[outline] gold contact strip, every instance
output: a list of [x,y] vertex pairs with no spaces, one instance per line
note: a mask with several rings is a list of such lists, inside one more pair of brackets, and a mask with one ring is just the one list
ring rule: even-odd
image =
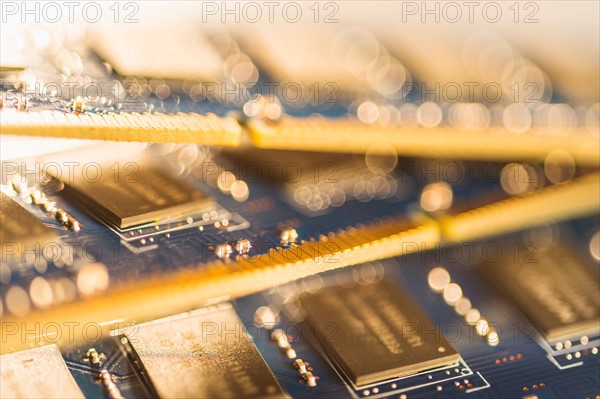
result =
[[[330,234],[326,241],[303,242],[296,247],[277,250],[258,256],[225,263],[219,261],[206,265],[202,265],[202,269],[189,268],[180,272],[162,277],[156,277],[134,284],[125,284],[104,295],[85,299],[46,310],[36,310],[23,317],[3,316],[2,321],[2,342],[0,352],[7,353],[50,342],[65,346],[78,345],[85,337],[86,329],[93,327],[94,335],[100,327],[104,336],[108,336],[110,327],[115,328],[115,320],[122,321],[118,328],[123,328],[126,320],[138,323],[199,307],[216,298],[233,298],[253,293],[307,276],[325,271],[379,259],[383,256],[400,255],[408,243],[417,242],[430,248],[440,240],[438,227],[434,224],[415,227],[408,226],[406,222],[394,221],[382,226],[365,227],[379,240],[369,242],[360,236],[361,232],[351,228],[347,231]],[[61,326],[71,329],[68,334],[45,336],[36,336],[31,331],[44,331],[44,325]],[[397,231],[389,236],[381,234],[382,229]],[[19,333],[6,334],[16,327]],[[21,331],[30,331],[23,337]]]
[[597,213],[600,213],[600,173],[596,172],[584,175],[566,184],[550,186],[539,191],[518,197],[514,197],[456,215],[439,219],[444,238],[451,242],[459,242],[503,233],[543,224],[551,221],[555,222]]
[[600,148],[598,144],[598,137],[585,128],[575,128],[567,134],[549,134],[546,129],[533,128],[524,133],[515,133],[503,128],[489,128],[484,130],[470,131],[448,127],[429,128],[367,125],[351,119],[328,119],[320,117],[296,118],[287,117],[276,123],[271,123],[260,120],[250,120],[248,124],[253,144],[258,148],[349,153],[364,153],[368,150],[376,151],[383,144],[392,146],[399,154],[409,156],[454,158],[474,160],[523,160],[542,161],[552,152],[558,150],[568,151],[577,163],[584,165],[600,165]]
[[210,113],[203,115],[192,113],[162,114],[139,113],[99,114],[85,113],[77,114],[51,110],[23,112],[11,109],[0,110],[0,133],[6,134],[120,141],[139,142],[172,143],[190,143],[229,146],[238,146],[241,142],[241,127],[233,117],[219,117]]
[[[560,220],[598,213],[600,208],[600,173],[592,173],[566,184],[549,187],[528,195],[516,197],[453,216],[448,216],[432,222],[425,218],[413,225],[405,220],[388,219],[366,226],[361,225],[334,232],[316,239],[301,242],[295,247],[273,250],[268,253],[251,258],[243,258],[226,263],[219,261],[197,268],[192,266],[170,275],[151,277],[144,281],[116,286],[104,295],[88,298],[46,310],[34,310],[25,317],[3,316],[2,321],[2,343],[0,351],[6,353],[48,343],[56,343],[66,346],[79,344],[86,336],[85,329],[91,325],[102,328],[103,334],[107,336],[110,328],[123,328],[126,321],[139,323],[202,306],[217,298],[225,300],[250,294],[317,273],[380,259],[431,249],[444,240],[466,240],[499,234],[532,226],[543,222]],[[64,326],[63,335],[35,336],[31,331],[42,330],[45,325]]]

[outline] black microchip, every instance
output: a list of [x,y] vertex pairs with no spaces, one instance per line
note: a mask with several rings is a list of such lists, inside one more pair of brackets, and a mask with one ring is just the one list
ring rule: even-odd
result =
[[213,199],[209,196],[182,181],[167,175],[156,167],[149,165],[140,165],[134,174],[116,173],[110,167],[102,168],[102,173],[93,177],[80,175],[73,180],[64,182],[65,186],[62,192],[64,196],[82,206],[98,218],[121,229],[154,222],[180,216],[186,213],[203,210],[213,204]]
[[570,249],[561,244],[544,251],[530,251],[536,247],[521,245],[520,251],[506,250],[503,258],[498,261],[485,265],[482,269],[488,277],[502,288],[544,336],[551,341],[572,336],[598,333],[600,321],[600,285],[598,275],[575,253],[576,249]]
[[301,297],[301,304],[306,313],[308,324],[317,337],[319,343],[327,354],[357,386],[401,376],[409,375],[428,369],[455,363],[459,360],[459,355],[442,335],[436,326],[410,298],[401,289],[386,282],[379,282],[374,284],[348,287],[338,286],[328,288],[316,294],[305,295]]
[[38,254],[43,250],[45,245],[53,241],[56,237],[55,233],[19,204],[4,193],[0,192],[0,247],[2,251],[2,262],[14,261],[18,262],[21,257],[20,255],[25,251],[33,251]]

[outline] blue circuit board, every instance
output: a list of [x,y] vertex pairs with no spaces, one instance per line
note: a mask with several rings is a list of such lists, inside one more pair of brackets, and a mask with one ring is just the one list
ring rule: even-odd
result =
[[[541,337],[527,319],[504,295],[478,274],[478,265],[487,250],[530,242],[532,234],[526,231],[488,241],[448,245],[435,250],[356,266],[315,276],[234,301],[233,305],[252,336],[254,343],[284,389],[291,397],[372,398],[386,397],[497,398],[536,396],[540,398],[593,398],[599,392],[598,355],[598,337],[592,337],[584,344],[573,341],[571,349],[558,351]],[[189,173],[185,179],[217,199],[219,216],[199,229],[196,224],[166,233],[155,234],[153,241],[126,243],[119,232],[90,216],[88,212],[62,198],[60,192],[51,197],[85,226],[79,233],[69,232],[33,205],[22,202],[24,206],[58,232],[62,243],[83,250],[75,253],[76,258],[101,262],[107,265],[111,281],[129,281],[163,273],[167,274],[191,264],[199,265],[216,260],[214,245],[248,238],[254,245],[252,254],[262,253],[282,245],[278,236],[283,221],[291,221],[301,237],[305,239],[388,216],[408,215],[418,207],[419,178],[402,173],[399,166],[394,173],[407,189],[385,199],[368,201],[348,200],[342,206],[311,216],[293,206],[280,191],[260,182],[253,183],[248,201],[240,203]],[[285,310],[291,293],[299,293],[316,286],[323,290],[342,281],[360,279],[362,269],[389,282],[397,289],[408,293],[425,311],[461,355],[456,364],[357,388],[323,351],[313,336],[302,328]],[[439,266],[444,267],[477,309],[499,330],[499,345],[493,346],[447,304],[440,294],[432,291],[427,282],[428,272]],[[92,345],[107,357],[102,364],[113,376],[124,397],[144,397],[157,395],[138,360],[127,355],[115,339],[107,338]],[[278,327],[288,331],[298,357],[310,363],[314,374],[319,377],[317,386],[311,387],[304,382],[292,363],[272,341],[268,330],[255,328],[255,311],[263,305],[281,309]],[[551,226],[554,233],[598,272],[598,264],[592,260],[588,246],[599,225],[597,217]],[[62,354],[77,382],[88,397],[110,397],[98,377],[98,368],[84,360],[91,343]],[[461,203],[488,201],[492,198],[502,198],[498,182],[482,180],[463,187],[459,184],[453,187]],[[22,268],[13,275],[11,283],[25,285],[41,273],[34,268]],[[75,278],[64,266],[49,264],[44,276],[64,276]],[[240,228],[232,231],[214,226],[214,222],[223,219],[223,214]]]
[[[575,335],[567,341],[549,341],[507,295],[482,275],[482,263],[497,250],[531,249],[526,255],[533,262],[544,245],[565,245],[597,279],[600,266],[590,248],[590,242],[600,229],[598,216],[557,224],[550,222],[534,230],[528,230],[479,241],[460,243],[441,242],[435,249],[325,272],[240,298],[229,299],[257,349],[289,398],[528,398],[600,398],[600,335]],[[8,287],[21,287],[26,292],[35,278],[65,279],[76,287],[78,272],[84,264],[99,263],[106,267],[109,282],[106,292],[190,269],[199,270],[223,260],[216,247],[247,240],[253,244],[247,255],[251,257],[290,247],[280,236],[283,229],[294,228],[299,242],[312,240],[344,229],[392,219],[425,221],[471,209],[552,185],[544,179],[543,165],[538,162],[520,163],[519,170],[529,187],[521,192],[510,192],[501,181],[502,170],[515,164],[393,157],[391,169],[374,172],[363,155],[337,155],[259,150],[247,147],[230,150],[193,145],[149,144],[143,153],[143,161],[156,165],[163,171],[214,199],[214,204],[200,212],[191,212],[182,217],[131,228],[119,228],[101,220],[96,211],[66,198],[60,185],[44,187],[35,176],[24,177],[31,188],[43,187],[49,199],[81,224],[81,231],[71,231],[23,193],[12,192],[8,184],[3,184],[14,200],[56,233],[61,256],[41,263],[27,261],[11,266],[7,279],[4,270],[0,287],[4,298]],[[357,387],[326,350],[298,314],[300,295],[318,293],[336,286],[360,284],[384,280],[395,290],[405,293],[421,308],[460,355],[457,362]],[[159,397],[141,359],[127,349],[119,334],[61,350],[66,366],[87,398],[115,398],[98,374],[107,369],[123,398]],[[205,99],[199,102],[174,89],[171,97],[161,100],[152,96],[118,104],[94,104],[85,112],[103,114],[114,112],[211,112],[244,120],[241,103],[224,103]],[[499,333],[493,345],[428,284],[428,275],[436,268],[445,269],[476,311]],[[330,107],[319,103],[300,108],[282,102],[290,116],[301,117],[317,114],[329,118],[348,116],[350,104],[340,101]],[[303,359],[317,378],[315,386],[310,386],[284,351],[272,341],[273,328],[285,331],[297,358]],[[422,194],[427,186],[440,183],[452,194],[450,207],[429,213],[423,209]],[[248,186],[247,197],[240,201],[220,186],[227,171]],[[265,307],[277,310],[277,323],[265,329],[256,325],[256,311]],[[33,108],[69,110],[69,99],[40,100]],[[125,174],[139,159],[115,159],[116,169]],[[260,94],[261,83],[272,81],[259,64],[261,78],[249,95]],[[103,356],[100,365],[90,363],[89,352],[92,347]],[[124,79],[114,73],[104,72],[96,80]],[[419,92],[401,100],[408,104],[420,97]],[[100,61],[90,54],[84,61],[94,64]],[[553,101],[561,100],[561,93],[554,92]],[[578,167],[574,176],[589,171]],[[11,165],[26,165],[16,160]]]
[[[505,296],[483,281],[477,273],[477,267],[462,260],[433,262],[440,254],[427,253],[381,261],[313,277],[234,301],[234,306],[251,335],[257,348],[286,392],[293,398],[317,397],[340,398],[394,397],[423,398],[435,397],[444,398],[470,397],[477,398],[520,398],[534,395],[540,398],[595,398],[599,389],[597,339],[592,339],[584,345],[575,341],[569,350],[555,351]],[[379,277],[390,282],[399,290],[407,292],[422,307],[460,354],[459,363],[410,376],[393,379],[363,387],[355,387],[321,350],[314,338],[283,312],[277,326],[288,333],[298,357],[309,363],[319,378],[316,388],[306,385],[288,357],[271,341],[269,331],[257,328],[254,319],[256,309],[263,306],[282,307],[283,298],[290,292],[301,291],[309,287],[324,289],[329,285],[344,280],[360,279],[360,271],[365,268],[378,271]],[[473,303],[499,331],[499,345],[492,346],[446,304],[440,294],[433,292],[427,284],[427,273],[441,263]],[[97,351],[105,353],[107,358],[103,365],[114,375],[124,397],[146,397],[154,392],[140,373],[139,365],[126,357],[114,340],[106,340],[93,344]],[[88,348],[64,353],[65,360],[78,383],[88,397],[107,397],[104,388],[97,378],[97,369],[82,360]],[[591,260],[584,242],[598,227],[598,219],[587,219],[560,226],[562,232],[569,233],[573,243],[572,250],[579,252]],[[524,232],[489,243],[522,241]]]

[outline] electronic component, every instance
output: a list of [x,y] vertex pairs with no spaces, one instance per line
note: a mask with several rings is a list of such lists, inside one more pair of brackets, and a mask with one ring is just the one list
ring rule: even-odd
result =
[[[329,37],[321,32],[317,33],[307,25],[303,26],[307,36],[299,37],[294,30],[286,32],[282,30],[276,35],[272,35],[259,29],[252,35],[252,41],[243,30],[234,33],[241,45],[257,63],[266,68],[266,72],[280,82],[293,82],[297,84],[309,86],[309,82],[318,84],[322,86],[335,82],[335,88],[339,85],[344,89],[352,89],[357,92],[365,86],[341,63],[332,54],[332,43]],[[272,62],[276,59],[281,61]]]
[[523,245],[518,251],[510,250],[498,261],[483,266],[483,270],[487,276],[493,278],[533,323],[544,337],[551,341],[572,336],[598,333],[600,317],[600,287],[598,276],[569,249],[560,244],[547,250],[530,253],[527,245]]
[[60,111],[49,110],[22,112],[12,109],[3,108],[0,112],[0,125],[3,134],[8,134],[86,139],[138,142],[169,143],[190,143],[211,145],[236,146],[241,143],[241,128],[234,118],[226,117],[219,117],[213,114],[181,113],[173,114],[151,113],[114,113],[104,114],[83,112],[83,105],[74,112],[68,113]]
[[447,342],[435,325],[409,297],[393,286],[382,281],[371,285],[341,286],[329,287],[315,294],[306,294],[301,297],[301,304],[306,314],[307,321],[325,352],[355,384],[359,386],[458,362],[459,356],[455,349]]
[[288,228],[283,230],[280,234],[281,242],[283,244],[291,244],[295,243],[298,238],[298,234],[296,230],[292,228]]
[[[154,37],[156,26],[152,29],[142,28],[134,30],[130,29],[95,27],[95,34],[88,37],[90,47],[118,73],[122,76],[131,76],[153,78],[159,77],[168,80],[179,80],[204,78],[208,81],[215,81],[222,73],[223,61],[217,51],[210,43],[202,31],[190,26],[181,26],[177,25],[164,28],[160,37]],[[150,36],[154,39],[149,41]]]
[[298,371],[298,372],[302,377],[304,381],[308,386],[313,387],[317,386],[317,380],[320,379],[311,372],[312,368],[310,367],[310,363],[306,362],[301,359],[296,359],[293,364]]
[[190,212],[205,209],[214,203],[213,199],[200,191],[188,185],[169,176],[157,168],[146,165],[139,165],[139,169],[131,176],[117,176],[107,168],[102,168],[102,174],[96,179],[91,179],[83,175],[76,177],[71,181],[66,182],[62,193],[71,200],[84,207],[92,214],[104,221],[120,228],[125,228],[171,218]]
[[52,230],[46,227],[43,223],[10,197],[4,193],[0,191],[0,218],[2,222],[0,225],[0,246],[3,256],[2,262],[11,260],[10,256],[16,256],[15,262],[19,263],[20,256],[24,251],[33,249],[39,252],[46,244],[55,240],[56,236]]
[[0,396],[4,398],[49,398],[72,399],[85,397],[69,371],[58,348],[54,345],[50,345],[6,355],[0,356]]
[[232,245],[225,243],[222,244],[220,244],[215,247],[215,253],[219,258],[223,260],[227,260],[233,251]]
[[247,239],[243,239],[238,241],[235,243],[235,248],[238,253],[238,254],[243,255],[247,254],[250,250],[252,247],[251,241]]
[[[44,211],[55,218],[63,226],[75,232],[80,231],[82,225],[77,220],[65,211],[57,207],[55,202],[51,201],[46,197],[45,193],[36,189],[29,192],[29,196],[32,203],[38,205]],[[16,191],[16,187],[13,184],[13,186]]]
[[248,336],[242,323],[231,306],[228,303],[138,325],[130,341],[160,397],[194,398],[203,397],[235,398],[250,397],[285,397],[284,393],[258,351]]
[[422,128],[390,125],[386,126],[364,124],[352,119],[328,119],[321,117],[300,118],[286,117],[275,123],[271,123],[260,120],[251,120],[248,125],[254,145],[260,148],[330,152],[363,153],[377,149],[377,144],[385,143],[391,146],[400,154],[409,156],[436,157],[452,157],[458,159],[498,160],[515,159],[542,160],[555,150],[563,150],[568,152],[577,163],[592,165],[599,165],[600,153],[597,144],[597,137],[584,129],[568,135],[556,135],[546,134],[542,131],[530,131],[521,135],[499,128],[477,131],[464,130],[448,127]]
[[19,195],[29,197],[26,202],[37,205],[46,213],[51,216],[64,227],[76,232],[81,229],[81,224],[73,217],[65,211],[57,207],[55,202],[48,199],[43,191],[36,188],[29,187],[25,182],[24,177],[19,175],[19,177],[10,181],[11,188]]
[[79,96],[72,101],[71,106],[71,111],[77,114],[83,113],[86,109],[86,103],[84,99],[80,96]]
[[279,329],[275,329],[271,334],[271,341],[276,343],[280,349],[287,357],[291,359],[297,356],[296,352],[293,348],[288,337],[283,330]]
[[90,348],[87,352],[85,358],[84,356],[83,360],[89,362],[94,365],[98,365],[107,359],[104,353],[98,353],[96,349],[94,348]]

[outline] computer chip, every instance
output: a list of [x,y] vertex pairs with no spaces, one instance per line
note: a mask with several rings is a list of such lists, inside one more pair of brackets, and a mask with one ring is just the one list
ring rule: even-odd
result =
[[402,290],[385,282],[379,282],[370,285],[338,286],[327,288],[318,293],[301,296],[301,305],[306,313],[307,323],[314,333],[323,350],[354,384],[359,386],[397,377],[413,374],[420,371],[458,362],[459,355],[442,335],[435,325]]
[[160,77],[167,80],[204,79],[209,82],[215,82],[222,74],[224,61],[205,35],[195,26],[183,26],[179,24],[163,28],[161,34],[148,41],[158,27],[154,26],[150,28],[141,26],[110,27],[95,26],[87,39],[92,50],[98,54],[102,59],[110,64],[114,70],[122,76],[132,76],[152,78]]
[[259,397],[272,398],[282,398],[286,396],[258,351],[248,336],[244,326],[231,306],[227,304],[223,304],[139,325],[129,339],[146,372],[160,397],[193,398],[255,398]]
[[0,225],[0,248],[2,252],[2,262],[14,261],[19,262],[20,256],[25,250],[31,250],[39,252],[45,245],[53,240],[56,236],[52,230],[46,227],[43,223],[10,197],[0,191],[0,219],[2,222]]
[[70,181],[65,181],[65,186],[62,192],[64,196],[85,208],[92,214],[103,221],[120,228],[125,228],[180,216],[186,213],[205,209],[214,203],[211,197],[181,181],[172,177],[155,167],[143,163],[131,176],[126,173],[117,174],[108,166],[102,168],[101,174],[92,177],[81,175],[75,177]]
[[84,395],[69,371],[56,345],[51,345],[6,355],[0,356],[0,397],[5,398],[58,398],[62,399],[73,398],[84,398]]
[[522,245],[519,251],[507,249],[505,254],[499,261],[486,264],[482,269],[484,273],[500,286],[535,326],[544,337],[551,341],[576,335],[599,333],[600,317],[600,285],[598,275],[571,250],[562,243],[545,251],[532,252],[533,246]]

